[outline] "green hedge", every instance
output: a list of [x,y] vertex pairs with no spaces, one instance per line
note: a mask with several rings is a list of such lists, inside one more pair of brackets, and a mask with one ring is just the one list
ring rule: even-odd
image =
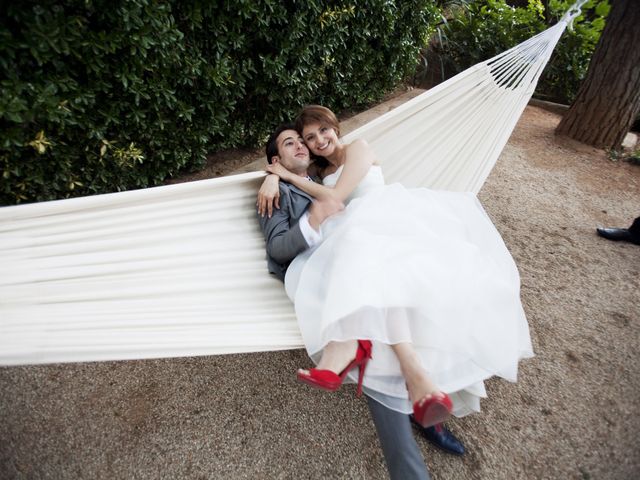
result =
[[[548,13],[541,0],[529,0],[527,7],[510,7],[505,0],[477,0],[451,10],[452,17],[440,30],[431,45],[430,60],[442,65],[446,78],[490,58],[530,38],[548,27],[546,17],[554,25],[575,0],[550,0]],[[574,21],[574,30],[565,30],[540,80],[534,96],[563,103],[571,103],[575,97],[581,82],[585,77],[591,57],[601,33],[610,7],[608,0],[592,0],[583,7],[583,14]]]
[[352,2],[245,0],[222,2],[198,2],[138,0],[103,1],[63,0],[55,2],[22,0],[2,9],[0,20],[0,167],[2,171],[0,202],[4,205],[151,186],[181,172],[203,166],[208,151],[260,143],[277,122],[292,116],[304,103],[319,102],[338,110],[364,105],[377,99],[414,71],[418,51],[432,32],[438,11],[431,1],[372,0]]

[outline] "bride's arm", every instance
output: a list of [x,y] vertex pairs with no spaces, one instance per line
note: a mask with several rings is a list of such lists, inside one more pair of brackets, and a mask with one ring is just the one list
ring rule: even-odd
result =
[[344,202],[355,189],[360,182],[365,176],[373,164],[377,163],[375,154],[371,148],[365,140],[357,139],[347,146],[345,162],[342,172],[333,190],[335,193],[334,198],[342,202]]
[[304,191],[313,197],[319,199],[331,199],[343,202],[346,200],[366,174],[371,166],[375,163],[375,156],[372,150],[364,140],[357,140],[346,146],[346,156],[343,170],[335,186],[329,187],[310,182],[306,178],[293,174],[277,163],[268,166],[266,170],[279,176],[282,180],[292,184]]
[[270,218],[272,217],[274,205],[276,209],[280,209],[280,201],[279,178],[277,175],[269,174],[264,180],[259,190],[256,204],[258,208],[258,214],[262,217],[266,215]]
[[[265,178],[258,192],[256,204],[259,216],[263,216],[267,215],[269,219],[273,214],[273,208],[280,209],[280,197],[279,182],[280,178],[274,174],[268,174]],[[316,164],[314,162],[309,166],[308,171],[310,177],[319,177],[320,171]]]

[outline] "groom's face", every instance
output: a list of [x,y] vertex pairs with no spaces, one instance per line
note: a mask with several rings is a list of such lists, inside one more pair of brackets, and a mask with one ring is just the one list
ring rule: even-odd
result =
[[305,175],[310,163],[309,151],[303,141],[301,136],[294,130],[285,130],[277,137],[276,144],[279,155],[272,160],[277,161],[290,171],[297,174]]

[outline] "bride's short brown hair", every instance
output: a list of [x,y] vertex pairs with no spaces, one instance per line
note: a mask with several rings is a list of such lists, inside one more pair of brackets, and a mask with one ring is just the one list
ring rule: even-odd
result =
[[328,108],[318,105],[306,105],[297,117],[295,122],[296,130],[301,134],[304,127],[309,124],[315,122],[322,124],[326,124],[335,129],[338,136],[340,136],[339,122],[335,114]]

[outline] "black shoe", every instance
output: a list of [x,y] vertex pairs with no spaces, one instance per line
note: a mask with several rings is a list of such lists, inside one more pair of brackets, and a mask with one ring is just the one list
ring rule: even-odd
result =
[[410,417],[412,422],[415,424],[426,439],[438,447],[449,453],[457,455],[462,455],[465,453],[465,449],[462,443],[442,424],[438,424],[432,427],[424,428],[415,421],[412,414]]
[[628,229],[624,228],[597,228],[597,234],[607,239],[615,241],[625,241],[640,245],[640,238],[635,237]]

